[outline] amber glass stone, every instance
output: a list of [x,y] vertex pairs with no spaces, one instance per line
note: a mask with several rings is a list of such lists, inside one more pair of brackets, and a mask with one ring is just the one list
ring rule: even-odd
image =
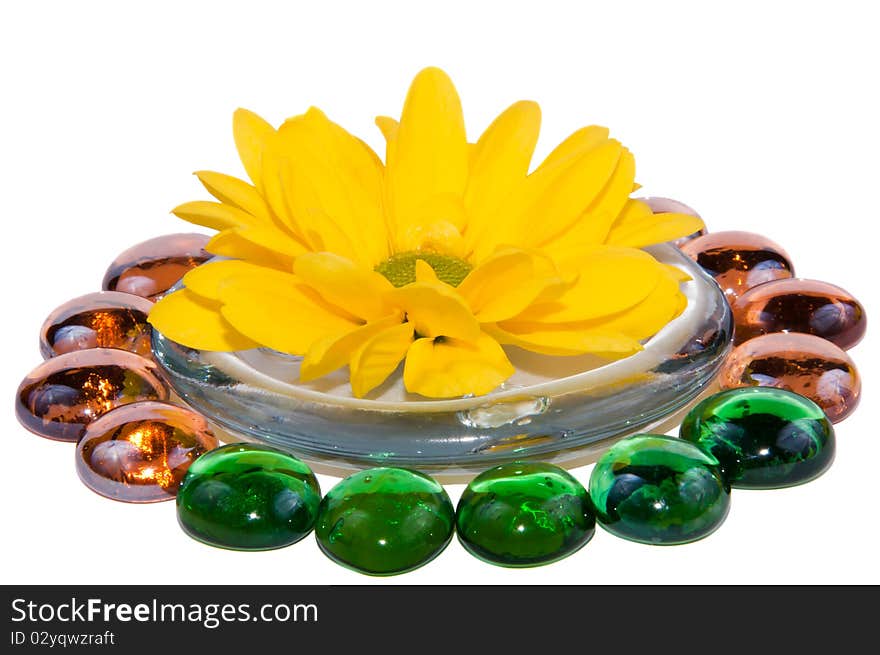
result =
[[88,425],[84,435],[76,447],[76,466],[79,477],[89,488],[102,495],[119,501],[135,503],[162,501],[173,499],[191,463],[203,454],[217,447],[219,443],[203,417],[188,409],[157,401],[144,401],[133,403],[111,410]]
[[108,268],[105,274],[102,286],[103,290],[114,290],[140,296],[155,301],[159,299],[189,271],[213,256],[204,249],[209,240],[208,236],[195,233],[183,233],[166,235],[145,241],[130,248],[119,255]]
[[168,387],[159,375],[155,363],[140,356],[123,350],[97,348],[64,354],[46,361],[36,368],[21,382],[16,395],[16,415],[22,425],[39,436],[62,441],[78,441],[84,433],[87,425],[102,415],[121,405],[143,400],[166,400],[169,395]]
[[735,321],[735,343],[739,344],[762,334],[781,332],[807,333],[827,339],[844,349],[850,348],[858,343],[864,335],[867,321],[864,308],[852,295],[837,286],[821,281],[793,278],[773,281],[749,290],[732,304]]
[[734,349],[721,369],[719,381],[723,389],[750,386],[776,387],[797,393],[810,399],[820,406],[832,422],[838,422],[850,414],[858,404],[861,388],[860,376],[851,358],[839,347],[829,341],[813,335],[794,333],[775,333],[754,337]]
[[151,357],[151,329],[146,319],[153,303],[147,299],[121,292],[106,291],[87,294],[69,301],[55,309],[44,322],[40,332],[40,346],[42,355],[46,359],[69,352],[100,347],[127,350],[147,357]]
[[687,242],[681,246],[681,250],[695,261],[714,278],[731,302],[751,288],[773,280],[794,277],[794,269],[789,256],[780,246],[765,237],[753,233],[738,231],[726,231],[704,235]]
[[[654,214],[669,213],[683,214],[693,216],[700,218],[700,215],[692,208],[684,203],[673,199],[662,197],[647,197],[638,199],[647,204]],[[672,241],[673,245],[680,247],[685,243],[693,239],[706,234],[707,230],[705,228],[696,232]]]

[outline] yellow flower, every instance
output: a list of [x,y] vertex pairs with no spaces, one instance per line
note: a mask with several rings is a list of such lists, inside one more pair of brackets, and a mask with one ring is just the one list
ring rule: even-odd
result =
[[679,214],[654,215],[645,204],[629,197],[635,186],[634,156],[600,126],[584,127],[565,139],[533,172],[528,172],[540,125],[540,107],[531,101],[517,102],[502,113],[474,143],[468,143],[459,98],[449,78],[437,68],[420,71],[411,85],[399,122],[383,116],[376,121],[386,140],[385,163],[365,144],[313,108],[275,129],[250,111],[237,110],[233,123],[235,142],[250,183],[212,171],[196,175],[218,202],[197,201],[178,206],[173,212],[185,220],[218,230],[207,250],[230,259],[202,265],[183,277],[184,288],[159,301],[149,316],[152,324],[169,338],[194,348],[226,352],[263,346],[304,357],[300,376],[306,382],[348,365],[353,394],[361,398],[379,386],[404,362],[403,379],[408,392],[439,398],[488,393],[514,373],[502,344],[549,355],[597,354],[611,358],[626,357],[682,311],[686,301],[679,289],[681,275],[638,248],[692,233],[703,226],[699,219]]

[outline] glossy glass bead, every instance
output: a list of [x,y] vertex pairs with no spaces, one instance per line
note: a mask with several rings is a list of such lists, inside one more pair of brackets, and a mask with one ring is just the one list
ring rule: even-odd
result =
[[40,332],[40,347],[43,357],[47,359],[65,353],[94,348],[116,348],[130,351],[151,358],[151,328],[146,320],[153,303],[147,299],[125,293],[108,291],[91,293],[71,300],[55,309],[44,322]]
[[141,401],[114,409],[89,424],[76,449],[76,468],[82,482],[97,493],[115,500],[134,503],[162,501],[173,499],[183,478],[193,461],[205,453],[217,447],[218,442],[203,417],[190,410],[163,402]]
[[237,550],[268,550],[290,545],[302,539],[314,528],[321,496],[320,487],[313,473],[305,463],[289,454],[271,447],[247,443],[236,443],[220,447],[198,458],[190,467],[177,493],[177,512],[180,525],[191,536],[210,545]]
[[720,462],[723,474],[733,487],[761,489],[781,488],[806,482],[822,474],[833,462],[835,447],[834,429],[820,407],[805,397],[781,389],[757,387],[734,389],[720,392],[703,400],[688,413],[680,428],[680,436],[709,452]]
[[[700,215],[693,209],[684,203],[673,199],[662,197],[646,197],[638,199],[647,204],[654,214],[667,213],[672,213],[683,214],[693,216],[700,218]],[[707,230],[705,228],[696,232],[673,241],[672,244],[678,247],[700,236],[707,234]]]
[[28,374],[21,383],[16,394],[16,416],[24,427],[40,436],[61,441],[78,441],[84,433],[87,425],[102,415],[119,406],[143,400],[166,400],[169,396],[168,386],[159,376],[155,363],[131,352],[114,349],[97,348],[68,353],[45,361]]
[[443,487],[431,478],[416,471],[398,468],[382,467],[358,472],[339,482],[322,500],[315,532],[318,543],[325,554],[336,562],[359,572],[372,575],[392,575],[406,572],[424,565],[443,551],[453,535],[455,523],[454,508]]
[[680,250],[695,261],[714,278],[731,302],[750,289],[760,284],[778,279],[794,277],[794,269],[788,254],[777,244],[763,236],[753,233],[738,231],[725,231],[713,233],[698,237],[683,244]]
[[774,333],[756,337],[734,348],[721,368],[718,379],[721,387],[726,389],[749,386],[774,387],[791,391],[807,397],[819,405],[833,423],[845,419],[857,406],[861,391],[860,376],[852,359],[840,348],[829,341],[813,335],[793,333]]
[[729,511],[730,487],[723,477],[718,460],[691,443],[663,435],[636,435],[615,443],[597,462],[590,478],[589,491],[597,511],[598,519],[603,528],[616,535],[630,540],[648,544],[667,545],[687,543],[705,537],[720,526]]
[[585,488],[571,475],[559,467],[547,463],[517,462],[493,467],[472,480],[463,493],[457,507],[456,517],[459,540],[469,552],[490,563],[514,567],[534,566],[559,560],[577,551],[591,539],[595,531],[595,513]]
[[189,271],[213,256],[204,249],[211,237],[196,233],[167,234],[142,242],[128,249],[115,258],[105,273],[102,285],[103,290],[114,290],[140,296],[155,301],[159,299]]
[[746,292],[732,304],[735,321],[735,342],[739,344],[762,334],[781,332],[807,333],[829,340],[844,349],[851,348],[861,340],[866,330],[867,319],[863,306],[849,293],[837,286],[819,281],[793,278],[773,281],[758,286]]

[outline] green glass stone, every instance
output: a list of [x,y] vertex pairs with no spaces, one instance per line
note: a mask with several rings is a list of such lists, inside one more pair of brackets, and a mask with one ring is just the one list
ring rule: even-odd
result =
[[463,493],[457,507],[457,526],[459,539],[466,549],[479,558],[494,564],[511,567],[524,567],[545,564],[559,560],[577,551],[591,539],[595,531],[595,513],[585,488],[571,475],[559,467],[547,463],[514,462],[489,469],[472,480]]
[[730,488],[715,457],[690,443],[673,437],[646,434],[633,436],[615,443],[597,462],[590,478],[589,491],[597,512],[597,517],[603,528],[616,535],[630,540],[648,544],[667,545],[687,543],[705,537],[721,525],[729,510]]
[[336,562],[359,572],[374,575],[392,575],[406,572],[424,565],[443,551],[454,533],[454,508],[443,487],[431,478],[416,471],[398,468],[380,467],[358,472],[339,482],[322,500],[315,529],[316,538],[323,552]]
[[713,454],[721,464],[722,472],[734,488],[766,489],[787,487],[814,479],[830,467],[834,457],[835,441],[833,427],[821,408],[809,399],[789,391],[770,387],[747,387],[723,391],[705,399],[690,411],[681,425],[680,436]]
[[282,547],[300,540],[312,530],[317,517],[321,494],[318,482],[307,465],[295,457],[274,448],[246,443],[225,445],[203,455],[190,466],[177,494],[177,512],[180,525],[191,536],[211,545],[238,550],[264,550]]

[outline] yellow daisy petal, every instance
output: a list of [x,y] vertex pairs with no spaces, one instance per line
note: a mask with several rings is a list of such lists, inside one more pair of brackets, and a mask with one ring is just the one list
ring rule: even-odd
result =
[[274,273],[270,275],[254,275],[234,278],[227,281],[220,288],[223,317],[239,331],[261,344],[279,351],[299,355],[305,354],[314,343],[329,337],[338,337],[359,327],[363,324],[344,315],[328,305],[291,274],[286,280]]
[[[607,244],[634,247],[640,247],[669,241],[692,234],[704,228],[704,222],[700,218],[686,214],[668,213],[653,214],[649,208],[648,213],[637,216],[622,216],[612,227],[606,240]],[[633,200],[629,202],[644,204]]]
[[393,373],[405,356],[413,340],[413,327],[411,323],[403,323],[382,331],[365,341],[353,355],[349,363],[350,369],[350,383],[355,397],[363,397],[386,380]]
[[148,319],[150,324],[166,337],[187,347],[210,351],[234,351],[255,348],[260,345],[237,331],[222,317],[219,303],[207,300],[186,289],[182,289],[165,296],[152,307]]
[[419,336],[426,337],[452,337],[467,340],[473,340],[479,337],[480,331],[479,325],[463,298],[450,286],[442,283],[426,282],[416,282],[393,290],[388,296],[389,301],[405,313]]
[[267,173],[276,177],[275,181],[267,181],[266,192],[273,206],[280,203],[295,232],[310,240],[315,236],[325,243],[337,237],[325,228],[340,232],[358,246],[355,250],[339,253],[352,258],[362,259],[372,266],[388,256],[388,236],[382,211],[383,175],[381,163],[376,155],[362,142],[331,121],[319,110],[312,108],[306,114],[287,120],[279,130],[275,147],[277,155]]
[[558,173],[546,189],[527,210],[523,218],[523,236],[527,243],[542,244],[551,238],[561,233],[575,222],[598,196],[615,171],[623,150],[617,141],[608,141],[573,160],[570,165],[558,168]]
[[498,211],[516,186],[523,183],[527,174],[540,129],[541,115],[539,106],[535,102],[521,101],[513,105],[499,115],[483,134],[473,148],[468,184],[464,198],[464,205],[469,219],[465,233],[468,250],[472,251],[476,240],[493,236],[491,228],[498,218]]
[[586,152],[603,144],[609,139],[609,130],[604,127],[594,125],[581,128],[573,133],[558,145],[543,161],[536,171],[550,169],[570,163],[573,159],[582,155]]
[[216,198],[227,205],[232,205],[254,217],[263,223],[267,224],[272,222],[270,209],[255,187],[235,177],[211,171],[199,171],[195,174],[208,191]]
[[445,73],[435,68],[426,68],[418,74],[410,87],[403,110],[394,150],[394,156],[387,164],[388,197],[393,223],[401,233],[419,219],[419,212],[436,197],[448,194],[460,198],[464,192],[467,180],[468,152],[463,117],[459,97],[451,81]]
[[497,387],[514,373],[514,369],[500,345],[488,335],[482,333],[476,341],[468,342],[452,339],[420,338],[413,342],[407,353],[404,369],[404,381],[407,391],[428,397],[443,398],[463,396],[469,394],[480,395],[488,393]]
[[622,358],[642,350],[641,344],[635,339],[625,334],[611,330],[587,330],[582,327],[564,325],[560,327],[546,324],[509,321],[499,324],[484,325],[484,330],[501,343],[520,347],[526,350],[546,355],[561,356],[570,356],[591,353],[610,358]]
[[234,112],[233,119],[233,131],[235,143],[239,156],[246,171],[251,180],[256,184],[261,179],[261,162],[263,155],[263,149],[266,139],[276,131],[271,125],[254,113],[244,109],[239,109]]
[[385,167],[391,166],[394,160],[399,130],[399,123],[395,119],[384,116],[379,116],[375,118],[375,123],[382,133],[386,143],[385,160]]
[[463,238],[458,227],[450,221],[427,219],[411,225],[398,236],[397,243],[400,252],[417,251],[440,252],[455,257],[463,258],[465,253],[465,247]]
[[599,329],[620,332],[638,340],[652,336],[682,312],[686,305],[686,297],[681,293],[677,277],[667,267],[663,267],[656,286],[646,298],[636,305],[617,315],[607,317],[580,325],[586,329]]
[[501,321],[518,315],[552,287],[558,287],[561,294],[564,286],[563,279],[556,274],[552,262],[527,251],[510,249],[497,253],[473,269],[457,288],[458,293],[467,301],[477,320],[482,323]]
[[692,278],[689,274],[684,271],[676,266],[667,264],[663,266],[665,266],[668,274],[669,274],[678,282],[686,282],[691,280]]
[[275,276],[280,280],[288,282],[292,280],[290,273],[277,270],[246,261],[233,259],[205,263],[186,273],[182,280],[184,287],[203,298],[216,301],[220,301],[220,290],[225,283],[231,279],[247,276]]
[[344,257],[328,252],[310,253],[299,256],[294,263],[294,273],[315,290],[330,303],[344,308],[352,314],[368,321],[374,320],[388,315],[389,309],[385,296],[394,288],[386,278],[372,270],[360,267]]
[[353,330],[340,336],[329,336],[314,343],[307,352],[301,364],[300,371],[300,380],[305,381],[311,381],[347,365],[355,353],[368,341],[380,333],[394,326],[401,324],[402,317],[398,315],[386,317]]
[[214,236],[205,247],[207,251],[215,255],[248,261],[259,265],[287,271],[292,269],[293,257],[280,254],[273,250],[265,248],[242,236],[244,228],[223,230]]
[[443,284],[438,277],[434,269],[425,261],[419,258],[415,263],[415,274],[416,282],[425,282],[437,284]]
[[260,224],[260,220],[244,211],[231,205],[207,201],[191,201],[173,208],[172,213],[182,219],[194,224],[199,225],[220,231],[244,226]]
[[588,250],[569,253],[566,260],[561,263],[562,267],[578,271],[578,280],[553,301],[534,305],[515,318],[522,321],[549,323],[570,322],[593,319],[621,312],[633,306],[645,298],[656,286],[662,267],[652,256],[642,250],[605,246],[601,246]]
[[[271,262],[282,262],[286,270],[291,270],[293,260],[301,254],[305,254],[306,250],[302,244],[276,228],[248,226],[222,232],[214,237],[205,248],[210,252],[220,255],[245,259],[254,262],[263,263],[256,252],[268,253],[266,257],[271,257]],[[233,243],[242,241],[246,242],[253,248],[245,251],[247,256],[239,257],[229,252],[235,250]]]

